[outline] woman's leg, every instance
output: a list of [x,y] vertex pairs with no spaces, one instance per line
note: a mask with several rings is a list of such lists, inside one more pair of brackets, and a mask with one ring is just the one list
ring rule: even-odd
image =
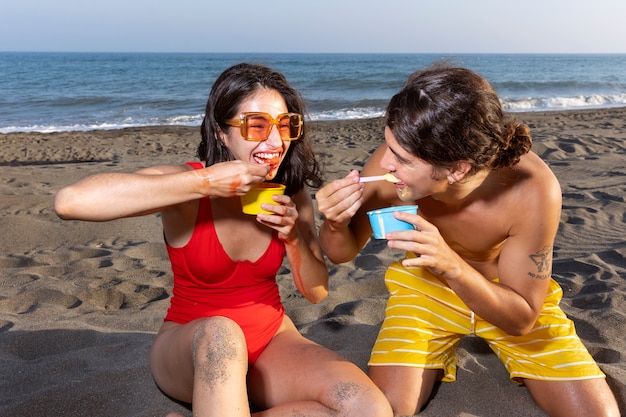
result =
[[250,398],[254,404],[267,410],[254,415],[264,417],[302,415],[309,417],[325,416],[392,417],[392,412],[388,402],[382,393],[361,369],[341,356],[303,337],[295,327],[289,318],[286,316],[282,327],[263,352],[249,372],[248,383]]
[[231,320],[223,317],[210,317],[196,320],[184,325],[165,323],[156,338],[151,351],[150,360],[153,376],[158,386],[168,395],[181,401],[192,403],[194,416],[217,416],[222,417],[235,416],[240,417],[250,414],[246,388],[247,354],[246,342],[243,333],[237,324]]

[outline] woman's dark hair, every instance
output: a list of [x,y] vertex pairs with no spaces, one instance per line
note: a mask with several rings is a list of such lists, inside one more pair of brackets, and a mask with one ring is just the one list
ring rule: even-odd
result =
[[[276,90],[284,98],[288,111],[305,115],[305,106],[304,101],[298,91],[291,87],[282,74],[260,64],[241,63],[228,68],[217,78],[212,87],[206,106],[205,114],[201,127],[201,133],[202,139],[197,150],[197,155],[201,160],[206,162],[206,166],[235,159],[231,152],[220,139],[219,131],[225,132],[231,127],[225,124],[226,120],[238,118],[238,113],[241,103],[262,88]],[[306,122],[301,138],[292,142],[274,181],[286,185],[286,194],[293,195],[307,185],[314,188],[320,187],[322,183],[320,169],[311,146],[306,137]]]
[[467,161],[473,166],[468,175],[485,168],[495,169],[514,166],[522,155],[530,151],[532,142],[528,126],[517,122],[513,117],[504,115],[499,98],[489,83],[475,72],[464,68],[453,67],[443,62],[413,73],[401,91],[392,98],[386,110],[386,123],[401,147],[410,153],[438,168],[451,168],[456,161]]

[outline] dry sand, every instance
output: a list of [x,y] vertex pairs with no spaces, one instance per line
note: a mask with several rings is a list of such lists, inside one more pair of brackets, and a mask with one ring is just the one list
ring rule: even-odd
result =
[[[190,410],[162,395],[151,380],[148,364],[149,347],[167,309],[171,285],[171,276],[158,215],[103,223],[63,222],[53,213],[53,197],[58,189],[87,175],[104,171],[130,171],[158,163],[180,163],[194,159],[198,128],[176,127],[150,127],[119,130],[45,134],[27,133],[0,135],[0,416],[162,416],[173,410],[191,416]],[[626,408],[626,166],[626,108],[577,111],[517,114],[518,118],[532,126],[534,150],[548,162],[561,182],[564,194],[562,220],[555,248],[554,276],[564,289],[563,309],[574,320],[581,338],[606,374],[623,412]],[[386,264],[402,255],[373,240],[353,262],[330,266],[331,294],[321,305],[310,305],[297,293],[286,268],[277,277],[287,311],[306,336],[341,353],[365,369],[369,351],[381,322],[387,294],[382,279]],[[504,368],[483,341],[472,337],[464,339],[458,352],[458,382],[442,384],[422,416],[492,416],[531,417],[543,415],[524,388],[510,382]],[[382,139],[382,120],[369,120],[313,123],[310,127],[328,181],[358,168]]]

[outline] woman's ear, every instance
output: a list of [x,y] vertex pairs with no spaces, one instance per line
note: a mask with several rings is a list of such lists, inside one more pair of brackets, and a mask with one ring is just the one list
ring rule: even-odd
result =
[[215,139],[219,141],[221,145],[226,146],[226,135],[218,124],[216,122],[215,130],[214,128],[215,135]]

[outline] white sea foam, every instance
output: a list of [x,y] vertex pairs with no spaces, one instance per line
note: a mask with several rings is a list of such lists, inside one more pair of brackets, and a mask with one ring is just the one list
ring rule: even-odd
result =
[[502,103],[503,109],[510,112],[556,110],[568,110],[598,108],[626,106],[626,93],[622,94],[608,95],[591,94],[587,96],[581,95],[570,97],[524,98],[510,99],[502,98]]
[[384,115],[384,109],[380,108],[374,108],[370,107],[368,108],[355,108],[349,109],[329,110],[316,113],[311,113],[309,116],[312,121],[334,120],[349,120],[364,119],[380,117]]

